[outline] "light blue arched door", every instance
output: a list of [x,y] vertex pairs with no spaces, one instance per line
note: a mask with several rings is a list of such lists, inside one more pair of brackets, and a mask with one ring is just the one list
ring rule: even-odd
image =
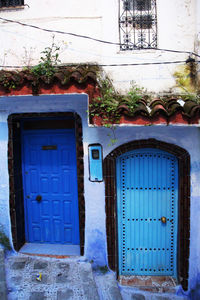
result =
[[177,213],[178,209],[178,162],[176,157],[164,151],[157,149],[145,148],[147,149],[139,149],[128,152],[122,155],[117,158],[117,205],[118,227],[118,241],[119,275],[166,275],[176,277],[177,269],[177,235],[178,217]]

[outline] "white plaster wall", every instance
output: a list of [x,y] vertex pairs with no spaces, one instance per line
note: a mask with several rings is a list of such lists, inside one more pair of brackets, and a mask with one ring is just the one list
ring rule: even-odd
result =
[[[200,1],[198,0],[196,0],[196,35],[195,44],[195,48],[196,54],[197,52],[199,56],[200,54]],[[200,64],[198,64],[198,71],[197,75],[198,73],[198,79],[200,83]]]
[[199,54],[200,48],[200,1],[196,0],[196,8],[195,6],[196,12],[196,28],[197,42],[198,40],[197,46],[197,50]]
[[11,231],[9,213],[9,182],[7,164],[7,147],[8,133],[6,120],[8,115],[12,113],[33,112],[48,112],[75,111],[82,117],[83,133],[84,155],[84,181],[86,212],[85,243],[85,258],[94,260],[96,264],[105,265],[107,261],[105,218],[105,191],[104,182],[98,183],[88,181],[89,176],[88,165],[88,144],[99,143],[103,145],[103,158],[116,147],[120,145],[133,140],[153,138],[166,142],[175,144],[185,149],[189,152],[191,159],[191,219],[190,242],[189,275],[189,281],[190,287],[195,286],[197,278],[200,273],[200,255],[199,251],[200,237],[200,233],[198,224],[200,223],[200,190],[199,186],[200,170],[200,164],[199,160],[200,154],[200,128],[191,126],[142,126],[119,126],[116,130],[117,143],[112,147],[108,145],[110,141],[109,133],[110,129],[106,128],[88,127],[87,116],[87,95],[83,94],[61,95],[26,96],[0,97],[0,110],[2,113],[0,116],[1,135],[0,136],[0,164],[1,168],[0,181],[0,223],[4,225],[11,240]]
[[[118,0],[88,0],[84,1],[76,0],[71,2],[64,0],[59,0],[55,1],[25,0],[26,5],[23,9],[5,10],[0,10],[0,17],[15,20],[45,28],[75,33],[113,42],[119,42],[118,16]],[[60,57],[63,63],[75,63],[96,62],[100,64],[109,64],[155,62],[185,60],[189,55],[150,50],[130,51],[120,52],[118,46],[102,44],[100,43],[67,35],[55,34],[55,43],[61,46]],[[198,5],[198,0],[157,0],[158,32],[158,48],[179,50],[194,51],[194,44],[197,36],[196,32],[199,10],[196,9]],[[45,47],[50,46],[52,38],[52,33],[43,32],[35,29],[0,21],[0,38],[1,42],[0,59],[0,65],[28,65],[37,64],[40,57],[40,53]],[[175,65],[158,65],[155,66],[104,67],[110,75],[119,89],[126,90],[129,86],[131,81],[135,81],[141,86],[143,86],[150,91],[158,92],[167,91],[175,85],[175,83],[172,75],[177,66]]]

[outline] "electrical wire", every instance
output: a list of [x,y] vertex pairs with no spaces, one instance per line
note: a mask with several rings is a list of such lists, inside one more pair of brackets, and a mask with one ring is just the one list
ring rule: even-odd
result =
[[[140,66],[145,65],[143,66],[148,65],[160,65],[173,64],[177,64],[186,63],[186,61],[167,61],[163,62],[155,62],[149,63],[151,62],[141,63],[133,63],[127,64],[129,63],[125,64],[127,63],[119,64],[100,64],[99,66],[103,67],[110,66],[114,67],[115,66]],[[194,61],[198,63],[200,62],[200,61]]]
[[[55,33],[73,36],[75,37],[82,38],[90,40],[101,43],[113,45],[121,46],[121,44],[116,42],[107,41],[91,37],[86,35],[82,35],[70,32],[68,32],[57,30],[53,30],[40,27],[35,25],[23,23],[23,22],[13,20],[5,18],[0,17],[0,20],[8,22],[17,24],[28,27],[43,31],[51,33]],[[197,53],[189,51],[185,51],[168,49],[154,48],[150,48],[151,50],[155,50],[169,52],[179,53],[193,55],[197,57],[200,57]],[[136,50],[142,50],[145,48],[139,48]]]
[[[90,66],[108,67],[114,67],[131,66],[138,66],[155,65],[159,65],[176,64],[182,64],[187,62],[185,61],[167,61],[163,62],[155,62],[149,63],[151,62],[141,63],[131,63],[113,64],[86,64]],[[27,66],[14,66],[4,65],[0,65],[0,68],[11,68],[20,69],[27,68]],[[59,69],[59,68],[70,67],[78,67],[76,66],[80,63],[77,63],[77,65],[75,64],[63,64],[55,67]],[[200,61],[196,61],[196,63],[200,63]],[[30,68],[33,67],[35,66],[30,66]],[[84,63],[81,64],[84,65]]]

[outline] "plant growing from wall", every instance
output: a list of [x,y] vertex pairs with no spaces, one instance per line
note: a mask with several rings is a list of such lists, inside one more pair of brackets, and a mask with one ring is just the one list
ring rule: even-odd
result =
[[41,52],[42,56],[40,58],[39,64],[31,68],[31,72],[38,78],[41,76],[45,76],[47,78],[47,82],[50,83],[56,71],[56,66],[60,63],[59,54],[60,47],[57,46],[54,41],[54,36],[52,42],[51,46],[45,48],[44,51]]
[[120,97],[118,93],[116,91],[114,87],[110,78],[106,76],[105,78],[99,77],[98,84],[100,92],[100,96],[96,98],[92,99],[92,101],[89,106],[89,113],[91,117],[96,116],[101,116],[103,120],[103,125],[106,127],[110,127],[114,122],[118,122],[120,116],[117,112],[118,106],[119,108]]
[[8,72],[5,71],[4,73],[0,75],[0,84],[6,89],[4,90],[10,91],[16,89],[18,85],[19,85],[21,80],[20,81],[20,76],[17,75],[19,74],[12,75]]
[[134,115],[135,110],[138,105],[138,102],[144,98],[145,92],[143,88],[140,88],[133,82],[127,94],[121,94],[115,89],[111,79],[107,76],[101,73],[99,77],[98,84],[100,92],[100,96],[92,99],[92,101],[89,106],[89,114],[90,118],[97,116],[102,118],[102,125],[105,127],[110,129],[112,131],[108,135],[110,138],[110,142],[107,146],[112,146],[117,142],[116,133],[115,135],[116,126],[120,121],[120,107],[126,107],[130,115]]
[[3,247],[7,250],[11,250],[11,247],[9,239],[5,233],[4,229],[2,225],[0,225],[0,244],[4,246]]
[[138,106],[138,102],[144,98],[147,98],[146,93],[146,92],[143,87],[138,87],[134,81],[133,82],[132,80],[130,89],[127,94],[128,95],[123,96],[122,99],[122,103],[124,103],[128,108],[130,112],[130,115],[133,115],[137,106]]
[[143,99],[145,94],[143,88],[139,88],[133,81],[130,89],[127,94],[121,94],[115,89],[111,80],[107,75],[103,80],[101,75],[98,82],[99,84],[100,96],[93,99],[89,106],[89,114],[91,118],[95,116],[99,116],[102,118],[104,127],[109,127],[109,128],[115,124],[118,124],[120,120],[120,107],[124,105],[129,111],[130,115],[134,115],[135,110],[138,105],[139,100]]
[[110,137],[110,141],[108,145],[109,146],[113,146],[117,141],[115,130],[116,130],[116,126],[112,124],[112,125],[109,126],[108,124],[107,127],[108,128],[111,130],[111,133],[108,133],[107,136]]

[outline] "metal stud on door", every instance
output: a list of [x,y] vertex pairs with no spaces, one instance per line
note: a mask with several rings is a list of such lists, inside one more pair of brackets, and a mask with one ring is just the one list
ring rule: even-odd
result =
[[176,277],[176,264],[177,232],[178,176],[178,165],[176,157],[166,152],[156,149],[139,149],[121,155],[117,160],[117,204],[118,222],[119,274],[124,275],[168,275]]

